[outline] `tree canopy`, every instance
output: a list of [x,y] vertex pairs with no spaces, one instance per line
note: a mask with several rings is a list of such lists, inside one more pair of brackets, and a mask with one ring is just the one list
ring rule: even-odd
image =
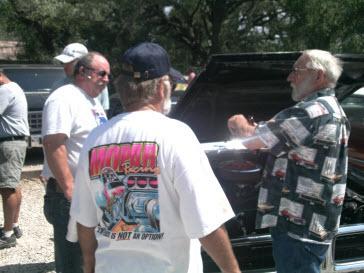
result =
[[233,52],[280,51],[294,51],[309,48],[318,48],[335,52],[362,52],[364,45],[364,24],[361,16],[364,10],[364,0],[343,0],[339,1],[323,0],[196,0],[136,0],[132,1],[122,0],[97,1],[93,0],[0,0],[0,22],[4,29],[0,33],[3,37],[15,39],[24,42],[24,52],[18,58],[34,62],[51,62],[54,56],[60,52],[67,43],[74,42],[82,42],[91,50],[99,51],[107,56],[114,67],[116,65],[122,53],[129,47],[139,42],[148,41],[160,43],[169,52],[174,66],[182,70],[192,67],[200,67],[204,65],[211,54]]

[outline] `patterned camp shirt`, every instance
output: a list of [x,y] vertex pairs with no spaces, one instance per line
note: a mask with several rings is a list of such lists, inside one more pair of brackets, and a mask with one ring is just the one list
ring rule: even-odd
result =
[[310,242],[327,243],[332,239],[338,229],[345,191],[347,174],[347,145],[350,132],[350,126],[347,118],[336,98],[334,89],[324,89],[317,92],[290,108],[285,109],[277,114],[274,118],[264,123],[260,123],[255,133],[263,141],[270,150],[262,177],[258,200],[258,209],[256,221],[257,228],[275,227],[281,231],[288,233],[291,237]]

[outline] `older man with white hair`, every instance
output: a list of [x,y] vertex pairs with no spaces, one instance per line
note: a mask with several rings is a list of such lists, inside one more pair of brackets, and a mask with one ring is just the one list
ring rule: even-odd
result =
[[251,125],[243,115],[235,115],[228,120],[228,127],[234,136],[251,136],[252,140],[246,143],[247,148],[254,149],[265,147],[269,149],[269,153],[261,181],[261,186],[258,199],[258,205],[256,222],[257,228],[265,228],[270,227],[273,243],[273,255],[278,273],[318,273],[332,239],[335,235],[339,225],[341,211],[345,194],[347,171],[347,146],[350,129],[349,123],[342,109],[335,96],[334,88],[342,70],[341,62],[329,52],[320,50],[305,50],[294,64],[292,70],[287,79],[291,83],[293,100],[297,101],[297,104],[280,112],[269,121]]

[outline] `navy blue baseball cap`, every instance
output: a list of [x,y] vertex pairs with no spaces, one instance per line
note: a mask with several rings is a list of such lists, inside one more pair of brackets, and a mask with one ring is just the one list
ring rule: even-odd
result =
[[121,73],[132,77],[136,80],[143,81],[154,79],[170,73],[171,68],[170,61],[168,54],[161,46],[155,43],[145,42],[130,48],[126,51],[122,57],[122,62]]

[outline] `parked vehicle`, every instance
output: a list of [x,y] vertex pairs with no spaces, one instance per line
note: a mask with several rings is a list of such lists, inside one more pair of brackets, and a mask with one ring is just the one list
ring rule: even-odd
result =
[[28,107],[28,119],[30,130],[30,136],[28,144],[28,148],[35,147],[40,147],[42,142],[41,136],[42,116],[42,112],[44,104],[52,89],[53,84],[65,76],[64,71],[62,66],[50,65],[28,64],[1,64],[0,67],[9,78],[20,85],[24,91],[27,99]]
[[[253,117],[256,122],[267,120],[283,109],[294,104],[291,98],[291,89],[286,79],[295,61],[300,56],[299,52],[291,53],[268,53],[215,55],[211,57],[205,70],[195,79],[182,98],[173,109],[171,116],[188,124],[196,134],[204,148],[216,175],[235,211],[236,217],[226,223],[234,251],[244,272],[274,272],[274,262],[272,257],[271,240],[268,229],[256,230],[254,225],[260,177],[268,150],[249,151],[240,145],[243,140],[232,141],[226,124],[229,117],[238,113]],[[349,145],[349,164],[347,188],[339,230],[322,266],[322,272],[364,272],[364,144],[364,92],[361,88],[364,84],[364,55],[343,54],[338,56],[344,62],[344,72],[336,89],[337,95],[351,123],[352,129]],[[205,272],[219,272],[218,268],[208,256],[204,255]]]

